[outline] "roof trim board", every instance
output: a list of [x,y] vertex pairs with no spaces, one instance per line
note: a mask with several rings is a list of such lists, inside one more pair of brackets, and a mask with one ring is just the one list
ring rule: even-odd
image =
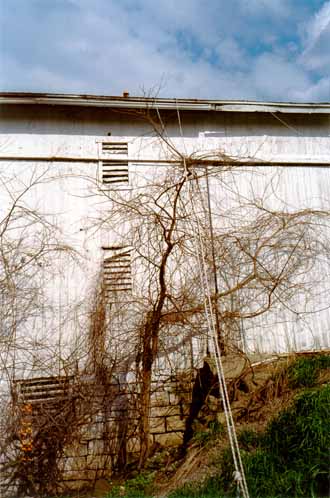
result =
[[244,112],[283,113],[316,114],[330,114],[330,103],[300,103],[278,102],[239,101],[217,100],[177,99],[158,98],[111,96],[82,95],[70,94],[28,93],[10,92],[2,92],[0,95],[0,104],[4,105],[10,104],[74,106],[87,107],[113,108],[132,109],[161,109],[189,111]]

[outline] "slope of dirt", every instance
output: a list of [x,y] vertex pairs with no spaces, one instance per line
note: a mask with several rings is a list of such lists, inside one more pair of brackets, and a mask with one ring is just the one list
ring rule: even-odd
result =
[[[320,387],[330,383],[330,351],[320,351],[260,358],[247,359],[230,357],[225,359],[225,366],[228,390],[231,401],[231,406],[238,438],[244,450],[251,443],[245,439],[251,435],[261,435],[272,420],[286,409],[292,406],[296,397],[311,386]],[[209,394],[202,408],[193,423],[194,434],[185,452],[180,448],[160,447],[149,459],[145,468],[142,472],[132,469],[125,475],[119,476],[106,484],[106,488],[96,490],[92,496],[104,496],[103,492],[108,488],[107,498],[125,497],[130,498],[165,498],[176,492],[185,485],[198,489],[211,478],[218,475],[224,453],[228,447],[228,441],[224,415],[218,397]],[[320,364],[324,366],[315,368]]]
[[[290,367],[298,358],[314,358],[320,355],[329,355],[330,351],[323,351],[318,353],[312,352],[269,358],[246,367],[240,371],[236,369],[237,376],[228,381],[229,394],[233,400],[231,405],[238,437],[243,433],[255,432],[262,433],[271,420],[286,408],[291,405],[293,400],[302,389],[302,386],[294,388],[294,383],[290,376]],[[172,464],[173,472],[169,465],[165,474],[161,468],[155,476],[153,495],[157,497],[165,497],[175,490],[186,484],[200,485],[209,478],[219,472],[219,457],[228,446],[228,440],[226,434],[224,416],[218,403],[210,397],[203,408],[203,415],[195,425],[195,433],[192,439],[186,455]],[[330,383],[330,368],[325,368],[318,373],[316,384],[320,385]],[[221,424],[212,423],[212,419]]]

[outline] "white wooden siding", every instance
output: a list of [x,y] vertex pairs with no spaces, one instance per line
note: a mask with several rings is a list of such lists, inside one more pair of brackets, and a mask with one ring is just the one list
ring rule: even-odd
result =
[[[176,159],[158,138],[146,133],[147,126],[111,117],[107,120],[95,118],[90,111],[86,111],[83,120],[77,114],[62,116],[56,109],[53,113],[44,111],[34,118],[31,109],[15,109],[15,115],[2,120],[0,139],[0,165],[2,174],[15,173],[17,180],[17,188],[21,188],[23,181],[27,182],[33,171],[45,173],[45,178],[28,193],[26,202],[46,215],[58,229],[57,239],[63,246],[63,251],[54,255],[52,269],[46,268],[43,278],[44,305],[40,315],[24,325],[22,335],[31,332],[50,337],[64,348],[71,336],[79,345],[79,337],[86,326],[83,322],[102,267],[102,246],[126,243],[129,236],[129,225],[126,220],[113,220],[113,233],[104,232],[99,222],[109,210],[109,199],[97,194],[98,166],[100,159],[100,145],[102,155],[116,155],[117,160],[124,154],[130,169],[130,182],[133,189],[146,184],[160,175],[165,164]],[[266,199],[270,207],[285,205],[292,209],[309,207],[328,210],[330,195],[330,155],[329,116],[319,119],[300,116],[297,122],[289,121],[290,129],[275,120],[241,114],[241,118],[226,116],[196,118],[188,117],[184,126],[184,138],[180,137],[177,125],[169,124],[167,132],[174,147],[186,154],[198,154],[207,151],[221,151],[233,157],[282,162],[282,167],[259,166],[257,176],[251,168],[241,176],[237,175],[236,188],[248,192],[252,184],[256,192],[263,193],[270,174],[279,173],[276,202],[271,196]],[[281,351],[289,349],[308,349],[312,347],[330,347],[330,311],[325,309],[316,315],[303,316],[271,315],[250,322],[245,331],[248,350]],[[230,204],[230,200],[216,185],[212,186],[214,200]],[[324,292],[318,304],[326,308],[327,300]],[[2,206],[5,206],[5,192],[1,191]],[[138,270],[133,276],[140,279]],[[312,166],[298,166],[302,162]],[[108,130],[112,132],[111,138],[107,137]],[[325,165],[315,167],[315,163]]]

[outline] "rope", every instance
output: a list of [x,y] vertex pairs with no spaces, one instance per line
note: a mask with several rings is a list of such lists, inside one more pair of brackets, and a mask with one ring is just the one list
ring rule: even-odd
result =
[[[197,236],[193,233],[196,244],[196,251],[199,277],[204,297],[204,310],[207,324],[210,351],[214,359],[219,382],[219,388],[223,406],[227,428],[231,451],[235,469],[233,476],[237,486],[238,491],[241,491],[243,498],[249,498],[249,496],[243,464],[241,459],[235,427],[231,409],[222,361],[221,352],[218,341],[215,317],[212,303],[210,286],[208,276],[208,267],[206,259],[206,252],[203,237],[200,219],[195,209],[196,199],[193,183],[197,185],[198,189],[197,193],[201,198],[202,194],[198,182],[198,177],[193,180],[188,180],[188,193],[192,211],[197,227]],[[185,160],[183,160],[185,172],[187,179],[189,174]]]
[[[211,293],[207,271],[208,267],[207,265],[205,248],[202,235],[200,220],[195,210],[192,193],[193,188],[191,182],[189,182],[190,186],[189,192],[192,209],[197,225],[197,249],[198,265],[201,283],[204,294],[204,308],[208,329],[211,339],[211,352],[214,357],[219,383],[220,392],[222,400],[227,427],[231,450],[233,458],[235,470],[234,477],[238,487],[242,492],[243,498],[249,498],[249,496],[244,469],[239,449],[236,431],[232,414],[225,377],[217,334],[215,318],[212,304]],[[197,192],[201,194],[199,187]]]
[[[189,179],[190,172],[188,170],[185,157],[183,157],[184,170],[188,185],[188,194],[191,207],[197,226],[197,238],[193,229],[193,236],[196,242],[196,250],[199,275],[204,297],[204,308],[208,331],[208,335],[211,339],[211,352],[214,357],[219,382],[219,386],[226,422],[231,450],[233,458],[235,470],[233,474],[233,478],[237,486],[237,496],[241,490],[243,498],[249,498],[249,494],[243,465],[240,453],[235,426],[231,409],[225,377],[222,361],[221,352],[218,340],[215,315],[213,309],[210,286],[208,276],[208,267],[206,259],[206,253],[202,233],[200,219],[195,209],[196,201],[194,197],[194,185],[197,185],[198,194],[202,203],[203,197],[198,180],[198,176],[195,174],[193,179]],[[178,122],[182,138],[183,138],[183,133],[179,110],[177,107]],[[210,229],[212,232],[211,212],[209,218]],[[208,208],[210,211],[210,206],[208,203]]]

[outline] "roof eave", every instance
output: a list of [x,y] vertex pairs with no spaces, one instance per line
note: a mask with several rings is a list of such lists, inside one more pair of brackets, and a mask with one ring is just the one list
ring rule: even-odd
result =
[[191,111],[245,112],[282,113],[321,114],[330,114],[330,103],[298,103],[276,102],[238,101],[213,100],[181,99],[152,98],[140,97],[97,96],[89,95],[58,94],[36,93],[13,93],[6,92],[0,94],[0,104],[33,105],[75,106],[86,107],[112,108],[133,109],[161,109]]

